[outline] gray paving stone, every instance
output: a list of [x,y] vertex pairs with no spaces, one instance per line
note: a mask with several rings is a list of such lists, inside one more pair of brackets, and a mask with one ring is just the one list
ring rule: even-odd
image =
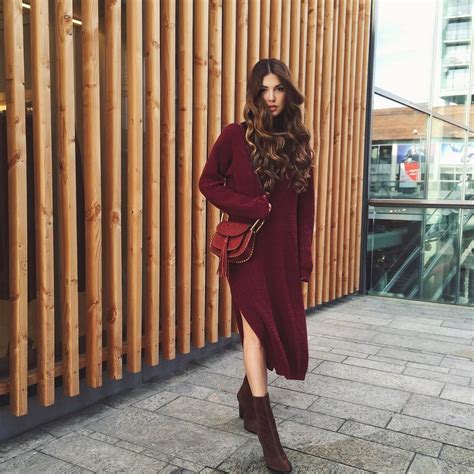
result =
[[73,432],[81,428],[87,427],[94,422],[110,415],[111,414],[116,412],[116,410],[102,403],[98,403],[82,410],[72,415],[64,417],[56,421],[46,424],[41,427],[44,431],[48,432],[57,437],[60,437]]
[[347,420],[353,420],[371,424],[371,425],[385,427],[392,415],[391,411],[384,410],[344,401],[331,399],[323,397],[319,397],[309,408],[309,410],[330,415]]
[[350,402],[363,404],[367,406],[395,411],[399,411],[404,406],[410,395],[409,393],[389,388],[366,384],[354,381],[342,379],[311,373],[306,376],[305,381],[289,381],[282,379],[275,381],[274,385],[302,392]]
[[322,315],[318,316],[318,322],[326,323],[344,327],[346,328],[365,329],[369,329],[369,324],[361,322],[357,322],[349,319],[345,320],[333,317],[331,313],[326,315]]
[[467,330],[461,329],[450,328],[419,323],[418,321],[416,322],[397,319],[390,324],[390,328],[406,329],[418,333],[433,335],[440,335],[463,339],[465,339],[468,341],[472,341],[472,332]]
[[204,387],[190,383],[184,382],[173,382],[173,378],[171,381],[161,384],[160,386],[163,391],[171,392],[180,395],[185,395],[194,398],[201,399],[205,399],[212,394],[215,393],[215,390],[207,387]]
[[325,322],[318,322],[308,327],[308,334],[319,336],[332,336],[340,338],[346,338],[361,341],[368,341],[377,334],[376,331],[351,327],[342,326],[339,324],[333,324]]
[[[469,384],[469,378],[457,376],[453,374],[449,374],[443,373],[436,371],[427,370],[411,367],[406,367],[404,371],[403,370],[403,375],[411,376],[416,377],[448,383],[452,383],[457,385],[468,386]],[[443,397],[442,395],[439,396]]]
[[443,367],[435,365],[425,364],[414,362],[407,362],[406,365],[407,367],[438,372],[447,374],[450,373],[450,369]]
[[339,355],[350,357],[360,358],[361,359],[366,357],[369,355],[360,352],[343,349],[338,348],[334,348],[331,352]]
[[407,362],[403,360],[394,359],[389,357],[385,357],[376,355],[369,355],[367,359],[392,364],[403,366],[406,366]]
[[280,404],[276,404],[272,409],[273,409],[274,416],[284,420],[291,420],[300,423],[333,431],[337,431],[344,422],[344,420],[340,418],[320,413],[296,408]]
[[442,444],[438,442],[421,438],[411,435],[398,432],[353,421],[347,421],[339,430],[339,432],[345,434],[370,441],[407,450],[407,451],[416,452],[427,455],[437,457],[441,450]]
[[[177,456],[204,466],[216,467],[246,440],[247,438],[174,418],[155,412],[147,412],[130,407],[125,411],[121,411],[116,415],[101,420],[95,424],[94,430],[119,437],[124,440],[146,447],[148,451],[158,451],[170,455]],[[219,406],[219,410],[224,407]]]
[[119,440],[116,444],[116,446],[132,451],[137,453],[141,453],[147,449],[142,446],[137,445],[134,443],[126,442],[128,441]]
[[166,464],[158,460],[129,451],[97,440],[93,440],[83,435],[77,435],[73,433],[65,436],[48,444],[40,450],[44,453],[65,461],[70,462],[95,472],[135,471],[137,466],[140,466],[140,472],[147,473],[153,473],[165,467]]
[[90,438],[104,442],[112,445],[116,444],[119,440],[120,439],[111,436],[105,435],[101,433],[92,432],[88,433],[83,433],[82,430],[79,430],[74,433],[76,434],[83,434],[89,437]]
[[460,322],[447,321],[443,321],[441,325],[441,326],[451,328],[463,329],[469,331],[473,331],[474,329],[474,323],[472,320],[465,322],[458,321]]
[[314,372],[322,375],[326,375],[359,382],[381,386],[423,394],[438,396],[443,387],[442,383],[399,374],[389,373],[364,367],[349,366],[346,364],[339,364],[328,361],[324,361]]
[[213,390],[211,394],[204,400],[206,400],[213,403],[227,406],[237,410],[238,402],[236,398],[236,394],[231,393],[227,392],[222,392],[217,390]]
[[474,429],[474,407],[466,404],[423,395],[413,394],[401,412],[404,414],[439,422],[472,430]]
[[342,339],[332,338],[321,336],[317,336],[308,343],[312,348],[321,350],[319,346],[329,347],[333,349],[335,348],[340,349],[352,351],[365,354],[377,354],[381,347],[380,345],[370,344],[366,344],[344,340]]
[[208,371],[213,373],[225,375],[234,377],[239,379],[243,379],[245,373],[242,359],[238,358],[234,352],[229,353],[219,354],[205,361],[199,364],[207,367]]
[[341,362],[346,359],[346,357],[342,355],[336,354],[328,351],[332,350],[329,347],[327,351],[314,349],[311,347],[309,347],[309,355],[318,359],[323,360],[328,360],[336,362]]
[[474,362],[468,359],[464,358],[444,357],[440,364],[443,367],[451,368],[465,371],[471,374],[471,376],[474,376]]
[[391,316],[385,317],[374,317],[374,316],[347,314],[346,315],[341,308],[341,312],[335,311],[330,311],[325,314],[318,317],[319,320],[326,321],[338,321],[344,323],[348,322],[359,323],[366,326],[370,324],[375,325],[380,325],[382,326],[390,324],[390,322],[394,320]]
[[276,382],[271,383],[268,389],[270,398],[272,402],[286,405],[297,408],[306,409],[315,401],[316,397],[312,395],[294,391],[290,389],[282,388],[275,386]]
[[284,445],[296,450],[359,468],[377,472],[384,472],[388,470],[392,472],[405,472],[414,454],[403,450],[356,438],[289,421],[284,421],[279,426],[280,436]]
[[145,398],[145,399],[133,404],[134,407],[151,411],[155,411],[164,405],[165,405],[180,396],[176,393],[165,390],[163,390],[152,396]]
[[181,381],[199,386],[234,393],[236,394],[242,383],[242,379],[238,379],[233,377],[229,377],[224,375],[214,374],[205,370],[195,370],[182,377]]
[[399,431],[416,436],[462,447],[469,449],[474,449],[474,432],[469,430],[448,425],[442,423],[404,415],[395,414],[387,426],[388,429]]
[[[464,357],[474,357],[474,350],[471,346],[462,344],[444,341],[441,345],[437,340],[431,339],[427,339],[414,335],[402,335],[379,333],[370,341],[375,344],[400,347],[426,351],[439,354]],[[381,353],[378,355],[386,355]]]
[[158,390],[155,384],[151,383],[146,384],[138,387],[109,397],[101,401],[101,403],[110,407],[117,409],[122,409],[147,398],[157,393]]
[[68,473],[78,474],[94,472],[36,451],[29,451],[13,458],[0,465],[0,472],[7,473],[39,473],[58,474],[67,472]]
[[460,464],[474,468],[474,451],[448,445],[444,445],[439,457],[445,461],[449,463],[455,463]]
[[238,411],[234,408],[221,405],[217,405],[211,402],[191,398],[189,397],[181,396],[159,409],[157,413],[166,415],[183,420],[211,427],[223,427],[231,420],[238,416]]
[[474,389],[470,387],[465,387],[457,385],[447,383],[444,388],[440,396],[442,398],[463,403],[474,405]]
[[[257,440],[249,440],[237,450],[218,467],[224,472],[235,473],[267,474],[269,471],[265,464],[261,447]],[[292,473],[305,473],[334,474],[345,473],[349,474],[367,472],[337,463],[306,454],[301,452],[289,449],[284,449],[293,467]]]
[[40,429],[33,430],[0,443],[0,457],[6,460],[31,450],[37,449],[42,446],[55,439],[51,434]]
[[383,347],[378,353],[377,355],[394,359],[399,359],[405,361],[409,361],[427,364],[436,366],[440,364],[443,358],[441,355],[432,353],[428,354],[405,349],[388,347]]
[[344,364],[354,365],[364,367],[375,369],[388,372],[399,373],[403,372],[404,366],[403,365],[378,361],[370,359],[362,359],[355,357],[349,357],[344,360]]
[[448,463],[442,460],[436,458],[425,456],[417,453],[407,473],[412,474],[465,474],[472,473],[473,470],[465,466],[457,464]]

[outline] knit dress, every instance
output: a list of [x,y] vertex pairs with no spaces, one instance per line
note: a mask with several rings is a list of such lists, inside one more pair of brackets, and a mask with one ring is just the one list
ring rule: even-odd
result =
[[[243,263],[229,263],[228,279],[232,297],[232,308],[239,330],[242,346],[244,337],[242,315],[259,338],[265,350],[267,368],[288,379],[304,380],[308,365],[308,347],[306,321],[300,281],[308,281],[313,267],[311,251],[314,221],[314,180],[312,174],[308,190],[298,194],[286,179],[277,181],[273,192],[267,197],[252,164],[250,150],[245,139],[245,122],[229,124],[225,127],[213,146],[199,180],[199,190],[211,203],[228,214],[231,221],[251,223],[262,217],[266,220],[256,235],[254,252],[250,259]],[[271,202],[271,212],[267,203]]]

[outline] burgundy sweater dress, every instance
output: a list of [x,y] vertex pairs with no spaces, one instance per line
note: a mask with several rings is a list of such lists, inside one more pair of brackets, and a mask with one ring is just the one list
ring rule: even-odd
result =
[[[259,218],[266,218],[265,222],[256,235],[254,253],[248,261],[243,263],[229,263],[228,279],[232,297],[232,310],[238,326],[242,345],[244,336],[241,316],[245,318],[261,341],[265,350],[267,368],[289,379],[304,380],[308,365],[308,345],[305,313],[300,280],[308,281],[313,267],[311,251],[314,221],[314,180],[311,174],[310,186],[305,192],[297,194],[287,180],[277,181],[273,192],[267,197],[252,164],[250,150],[245,139],[245,122],[229,124],[225,127],[212,148],[199,181],[199,190],[212,204],[228,214],[231,221],[252,223]],[[269,212],[268,200],[273,207]]]

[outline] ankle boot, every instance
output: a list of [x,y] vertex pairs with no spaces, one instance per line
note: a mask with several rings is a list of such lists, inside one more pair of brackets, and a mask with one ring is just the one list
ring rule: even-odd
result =
[[257,420],[257,430],[258,438],[262,447],[265,460],[268,468],[277,472],[291,472],[292,466],[285,453],[281,445],[271,407],[268,393],[262,397],[253,397],[253,401]]
[[244,421],[244,426],[246,430],[253,433],[257,433],[257,423],[253,403],[253,399],[249,383],[248,382],[247,376],[245,376],[242,385],[237,394],[237,398],[239,403],[239,415]]

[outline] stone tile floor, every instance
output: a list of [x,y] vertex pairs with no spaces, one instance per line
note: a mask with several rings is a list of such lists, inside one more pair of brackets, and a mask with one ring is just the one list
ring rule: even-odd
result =
[[[468,308],[381,298],[354,296],[308,313],[308,325],[310,360],[309,373],[304,381],[290,381],[269,372],[269,390],[282,441],[296,472],[309,473],[369,472],[412,473],[474,473],[474,385],[473,310]],[[54,473],[59,472],[160,472],[164,473],[267,472],[256,435],[246,432],[238,415],[235,395],[243,376],[242,353],[239,343],[235,348],[192,366],[185,372],[164,380],[158,380],[105,400],[74,415],[51,423],[0,445],[0,472]]]

